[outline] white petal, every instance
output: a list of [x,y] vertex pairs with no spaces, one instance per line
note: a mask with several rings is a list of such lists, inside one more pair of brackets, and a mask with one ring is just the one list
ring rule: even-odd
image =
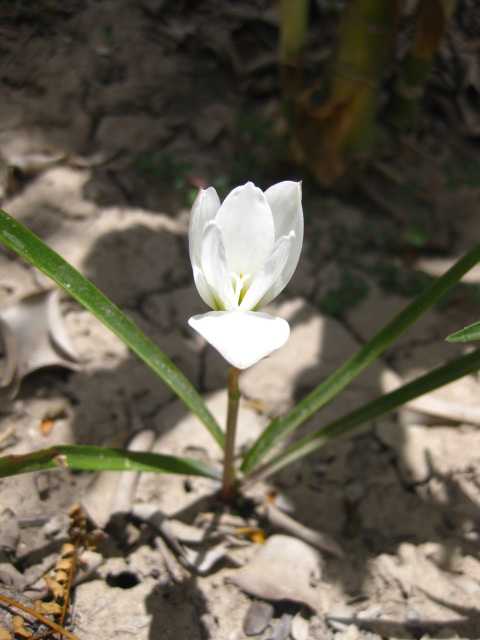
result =
[[212,290],[208,284],[202,271],[197,267],[193,265],[193,271],[194,281],[198,292],[201,297],[208,306],[213,309],[216,307],[215,299]]
[[284,275],[286,272],[286,266],[289,262],[291,253],[295,248],[295,236],[293,230],[289,236],[284,236],[278,240],[269,258],[258,273],[255,278],[243,299],[240,308],[243,310],[251,310],[258,309],[266,305],[278,295],[289,281],[284,279]]
[[190,318],[189,324],[227,360],[230,364],[239,369],[245,369],[253,365],[285,344],[289,336],[290,330],[288,323],[283,319],[264,313],[263,312],[210,312]]
[[203,232],[203,242],[201,256],[201,262],[203,273],[215,299],[215,303],[211,308],[229,311],[238,308],[238,301],[235,297],[230,275],[227,265],[225,253],[225,249],[221,229],[215,220],[207,223]]
[[200,267],[201,248],[203,241],[203,231],[207,222],[214,219],[221,205],[219,198],[214,188],[211,187],[205,190],[201,189],[198,194],[192,208],[189,225],[189,246],[190,258],[193,266]]
[[228,267],[228,271],[240,274],[248,273],[253,277],[268,257],[274,245],[274,223],[271,209],[262,191],[249,182],[245,185],[234,189],[226,198],[217,214],[215,219],[221,228],[225,246]]
[[303,241],[304,227],[304,221],[301,200],[302,196],[301,187],[301,183],[286,181],[272,186],[265,192],[265,196],[271,208],[275,226],[275,243],[283,236],[288,235],[293,230],[295,235],[288,260],[285,266],[285,270],[281,277],[282,283],[278,292],[282,290],[291,278],[297,266],[301,251]]

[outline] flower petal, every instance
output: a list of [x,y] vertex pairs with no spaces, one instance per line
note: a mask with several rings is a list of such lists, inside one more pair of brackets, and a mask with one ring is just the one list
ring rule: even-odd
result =
[[228,270],[237,274],[243,274],[247,273],[253,278],[268,257],[274,245],[274,223],[271,209],[262,191],[250,182],[245,185],[234,189],[224,201],[217,214],[215,219],[222,231],[227,259]]
[[215,304],[211,305],[213,309],[220,310],[230,311],[238,308],[238,301],[235,297],[234,290],[231,281],[231,276],[227,268],[227,266],[224,243],[221,229],[215,220],[206,223],[203,232],[203,242],[201,254],[201,262],[203,273],[215,299]]
[[276,243],[270,256],[256,276],[241,303],[240,309],[245,310],[253,310],[263,307],[276,297],[283,289],[289,281],[284,279],[284,275],[287,271],[286,266],[291,258],[291,253],[295,248],[295,235],[292,230],[289,235],[281,237]]
[[216,304],[213,292],[206,280],[203,271],[199,268],[193,265],[193,271],[194,281],[198,292],[200,296],[204,301],[210,308],[214,309],[216,308]]
[[227,360],[230,364],[239,369],[245,369],[253,365],[285,344],[289,336],[290,330],[288,323],[283,319],[264,313],[263,312],[210,312],[190,318],[189,324]]
[[221,205],[219,198],[214,188],[210,187],[207,190],[200,189],[192,208],[189,225],[189,246],[190,258],[193,266],[200,267],[201,251],[203,240],[203,231],[207,222],[214,219]]
[[301,251],[303,241],[304,229],[304,221],[301,200],[302,196],[301,183],[289,181],[284,181],[272,186],[265,191],[265,196],[271,208],[275,226],[275,243],[283,236],[289,235],[290,231],[294,231],[295,235],[288,260],[281,278],[281,284],[277,291],[280,292],[290,280],[297,266]]

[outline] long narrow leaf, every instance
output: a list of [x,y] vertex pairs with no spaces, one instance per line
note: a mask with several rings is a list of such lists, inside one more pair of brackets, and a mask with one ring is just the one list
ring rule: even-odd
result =
[[413,399],[480,369],[480,349],[479,349],[430,372],[419,378],[379,398],[364,405],[344,416],[324,426],[308,436],[300,440],[257,469],[251,476],[252,481],[260,476],[265,477],[271,475],[286,466],[308,455],[337,438],[353,430],[364,423],[371,421],[399,407]]
[[18,254],[48,276],[101,321],[114,333],[170,387],[187,406],[203,423],[220,446],[224,448],[224,434],[201,398],[189,381],[155,344],[115,305],[86,278],[30,231],[0,208],[0,240]]
[[193,475],[219,479],[220,475],[218,470],[202,462],[169,455],[156,454],[147,452],[139,452],[95,446],[60,445],[18,456],[11,455],[0,458],[0,477],[4,477],[41,470],[53,468],[67,468],[76,470],[97,471],[130,471]]
[[477,322],[462,329],[450,335],[445,340],[450,343],[465,342],[474,341],[480,339],[480,322]]
[[263,458],[283,439],[302,424],[344,388],[373,361],[404,331],[421,315],[457,283],[465,273],[480,261],[480,244],[461,259],[439,279],[430,285],[397,316],[350,359],[302,401],[284,418],[274,420],[243,458],[242,471],[247,476],[258,466]]

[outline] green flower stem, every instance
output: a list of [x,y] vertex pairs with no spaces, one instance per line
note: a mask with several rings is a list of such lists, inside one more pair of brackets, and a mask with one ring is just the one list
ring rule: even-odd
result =
[[226,431],[226,437],[224,461],[223,479],[221,498],[224,503],[230,498],[235,481],[235,473],[233,465],[235,439],[240,395],[238,380],[241,370],[230,365],[228,375],[228,401]]

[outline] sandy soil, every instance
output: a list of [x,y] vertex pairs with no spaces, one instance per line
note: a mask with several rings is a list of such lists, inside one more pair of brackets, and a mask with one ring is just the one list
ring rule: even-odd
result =
[[[187,242],[189,203],[199,184],[217,184],[221,190],[251,178],[264,187],[278,176],[305,180],[304,201],[307,234],[300,265],[290,285],[270,308],[291,323],[291,338],[283,349],[243,374],[238,449],[243,452],[266,426],[270,415],[284,412],[329,375],[402,308],[427,275],[438,275],[480,238],[477,185],[461,183],[432,194],[428,215],[408,219],[402,231],[420,227],[428,238],[421,251],[398,239],[398,223],[364,202],[319,193],[299,168],[267,167],[271,131],[262,123],[277,110],[274,53],[277,17],[269,2],[233,3],[218,16],[218,3],[144,1],[137,3],[96,2],[48,3],[35,15],[10,12],[1,26],[3,95],[0,104],[0,143],[5,178],[1,205],[75,265],[132,317],[201,391],[221,424],[226,411],[226,364],[187,327],[188,317],[205,310],[192,281]],[[471,376],[433,394],[428,411],[406,409],[383,418],[246,491],[254,510],[231,511],[215,502],[216,484],[203,479],[52,471],[3,479],[0,503],[0,593],[30,605],[46,589],[42,575],[54,567],[68,534],[70,505],[80,501],[98,528],[107,532],[104,542],[83,557],[91,571],[74,589],[67,628],[80,639],[266,639],[480,638],[479,592],[480,445],[479,378]],[[161,382],[94,318],[63,294],[53,300],[43,293],[26,313],[27,327],[51,327],[41,352],[31,366],[16,395],[4,392],[0,420],[0,454],[22,453],[56,444],[118,444],[136,438],[133,446],[221,463],[220,451],[208,433]],[[465,348],[444,343],[446,335],[478,319],[478,289],[465,287],[426,315],[301,431],[305,433],[391,388],[461,353]],[[0,246],[0,317],[26,297],[52,289],[48,280]],[[439,167],[408,160],[401,169],[439,180]],[[264,546],[239,530],[261,528],[268,540]],[[61,318],[48,326],[48,304],[55,304]],[[11,608],[4,607],[0,624],[11,631]],[[389,183],[383,182],[379,195],[390,199]],[[61,354],[58,343],[75,355],[75,362]],[[317,548],[300,540],[316,533]],[[467,281],[478,286],[480,274],[473,270]]]

